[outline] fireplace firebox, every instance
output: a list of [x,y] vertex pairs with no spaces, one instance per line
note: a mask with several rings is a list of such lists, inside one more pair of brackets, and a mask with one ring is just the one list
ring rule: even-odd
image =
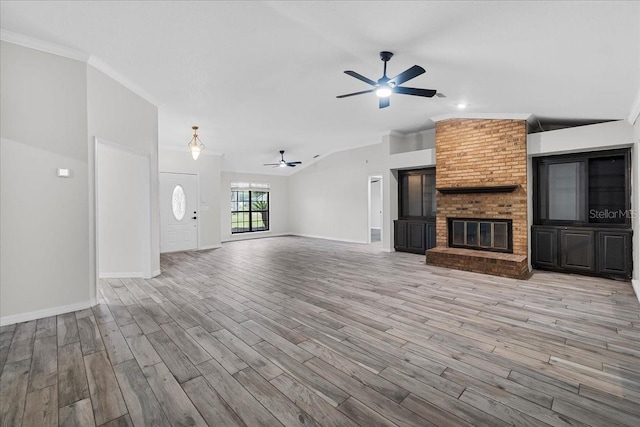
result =
[[496,252],[513,253],[512,220],[508,219],[485,219],[463,218],[448,218],[448,243],[449,247],[460,248],[464,248]]

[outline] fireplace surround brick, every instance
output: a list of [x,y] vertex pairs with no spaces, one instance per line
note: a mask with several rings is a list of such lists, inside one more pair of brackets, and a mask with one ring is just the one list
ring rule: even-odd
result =
[[[525,267],[528,274],[527,171],[527,156],[526,152],[527,124],[526,120],[483,119],[452,119],[436,122],[436,187],[460,187],[518,185],[512,193],[493,193],[437,194],[436,237],[436,248],[427,251],[427,263],[489,274],[506,273],[507,277],[523,278]],[[449,218],[507,219],[513,220],[513,255],[521,256],[510,260],[505,259],[498,262],[491,252],[469,249],[441,250],[448,247],[447,222]],[[515,262],[516,266],[507,268],[506,264]],[[471,256],[463,255],[471,250]],[[501,263],[504,271],[499,271]]]

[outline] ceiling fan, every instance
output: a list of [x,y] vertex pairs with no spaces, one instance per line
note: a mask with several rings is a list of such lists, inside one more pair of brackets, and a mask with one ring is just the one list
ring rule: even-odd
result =
[[280,150],[279,152],[281,155],[281,159],[278,163],[272,164],[264,164],[264,166],[285,167],[295,167],[303,162],[299,161],[288,162],[284,160],[284,150]]
[[345,71],[343,72],[372,86],[372,89],[337,96],[337,98],[343,98],[368,93],[375,92],[379,99],[379,108],[385,108],[389,106],[390,95],[394,93],[426,97],[432,97],[437,94],[437,90],[403,87],[399,85],[426,72],[423,68],[417,65],[411,67],[403,72],[392,78],[388,78],[386,74],[387,70],[387,63],[393,56],[393,52],[381,51],[380,57],[384,64],[383,76],[376,81],[370,79],[354,71]]

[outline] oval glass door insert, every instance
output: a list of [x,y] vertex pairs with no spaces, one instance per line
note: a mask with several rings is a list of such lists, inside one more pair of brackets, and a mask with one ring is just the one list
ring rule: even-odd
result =
[[186,212],[186,196],[184,190],[181,185],[176,185],[173,191],[172,196],[172,212],[174,217],[177,221],[181,221],[183,219]]

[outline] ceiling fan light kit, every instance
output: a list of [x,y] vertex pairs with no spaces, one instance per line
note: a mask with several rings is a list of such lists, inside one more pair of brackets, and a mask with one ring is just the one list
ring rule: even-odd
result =
[[303,163],[300,161],[287,162],[284,158],[284,150],[280,150],[279,152],[281,156],[281,160],[277,163],[268,164],[264,164],[264,166],[268,166],[279,167],[283,168],[286,167],[295,167]]
[[337,96],[337,98],[343,98],[368,93],[375,92],[379,100],[379,108],[385,108],[390,105],[389,100],[390,96],[394,93],[425,97],[433,97],[437,92],[436,90],[405,87],[399,86],[403,83],[425,73],[424,68],[416,65],[399,74],[391,79],[387,77],[387,63],[393,56],[393,52],[382,51],[379,56],[384,63],[383,76],[376,81],[370,79],[354,71],[348,70],[343,72],[374,87],[371,89]]

